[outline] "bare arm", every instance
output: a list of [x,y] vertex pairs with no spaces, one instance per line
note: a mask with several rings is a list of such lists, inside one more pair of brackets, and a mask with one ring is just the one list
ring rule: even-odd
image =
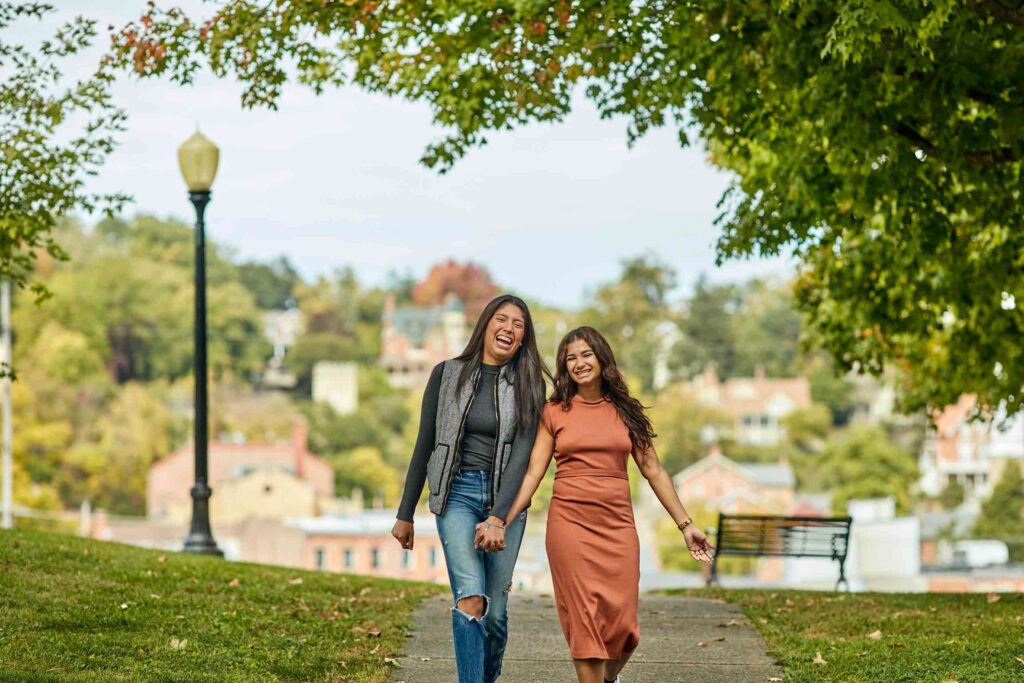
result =
[[528,506],[547,470],[553,455],[554,445],[554,439],[542,420],[538,426],[528,466],[521,487],[514,503],[510,509],[506,520],[510,522]]
[[[669,474],[660,461],[653,447],[639,453],[634,450],[633,456],[642,474],[663,506],[678,526],[690,517],[680,499]],[[712,548],[703,532],[692,523],[687,525],[683,533],[688,547],[692,556],[700,562],[710,562]]]
[[683,522],[689,516],[679,497],[670,476],[652,447],[643,452],[633,452],[633,456],[643,477],[647,480],[658,499],[677,525]]

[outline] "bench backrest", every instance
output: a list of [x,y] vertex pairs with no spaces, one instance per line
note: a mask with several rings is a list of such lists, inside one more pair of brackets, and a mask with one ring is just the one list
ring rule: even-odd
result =
[[851,517],[824,518],[810,517],[793,517],[720,514],[716,550],[717,554],[755,556],[825,557],[835,559],[846,558],[851,522]]

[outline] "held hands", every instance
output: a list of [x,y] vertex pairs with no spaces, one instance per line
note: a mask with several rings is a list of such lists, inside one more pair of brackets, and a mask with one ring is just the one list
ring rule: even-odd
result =
[[412,550],[414,545],[414,530],[413,523],[401,520],[396,520],[391,533],[398,541],[403,549]]
[[692,557],[700,562],[709,563],[713,560],[712,554],[714,549],[703,532],[693,524],[689,524],[683,531],[684,538],[687,546]]
[[474,541],[475,547],[491,552],[499,552],[505,548],[505,535],[504,522],[497,517],[491,516],[487,520],[476,525],[476,533]]

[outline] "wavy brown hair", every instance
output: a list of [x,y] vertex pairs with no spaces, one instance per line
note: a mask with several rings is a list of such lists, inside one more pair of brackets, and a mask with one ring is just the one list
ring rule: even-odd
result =
[[505,378],[514,388],[517,417],[517,428],[522,429],[532,429],[538,424],[544,404],[545,377],[551,377],[539,353],[535,329],[528,306],[521,298],[505,293],[495,298],[487,304],[481,313],[465,349],[455,360],[466,361],[458,380],[458,386],[460,390],[482,363],[487,325],[499,308],[510,303],[519,308],[523,315],[525,323],[521,345],[508,362],[509,371]]
[[549,401],[561,403],[563,410],[570,410],[572,399],[578,391],[578,385],[569,375],[567,368],[567,347],[573,341],[582,340],[593,350],[601,367],[602,391],[603,395],[614,404],[617,412],[627,427],[634,451],[642,453],[653,447],[653,440],[656,436],[651,423],[645,412],[645,407],[635,398],[630,395],[628,388],[617,366],[612,349],[604,337],[594,327],[582,326],[568,332],[558,346],[554,379],[554,389]]

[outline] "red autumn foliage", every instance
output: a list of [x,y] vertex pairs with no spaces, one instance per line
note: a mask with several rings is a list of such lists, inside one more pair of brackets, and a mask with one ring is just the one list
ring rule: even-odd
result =
[[470,262],[463,264],[450,260],[433,267],[425,278],[413,288],[412,295],[415,304],[423,306],[438,305],[444,302],[447,294],[452,293],[462,302],[467,320],[473,323],[488,302],[500,293],[499,289],[491,279],[490,275],[485,269]]

